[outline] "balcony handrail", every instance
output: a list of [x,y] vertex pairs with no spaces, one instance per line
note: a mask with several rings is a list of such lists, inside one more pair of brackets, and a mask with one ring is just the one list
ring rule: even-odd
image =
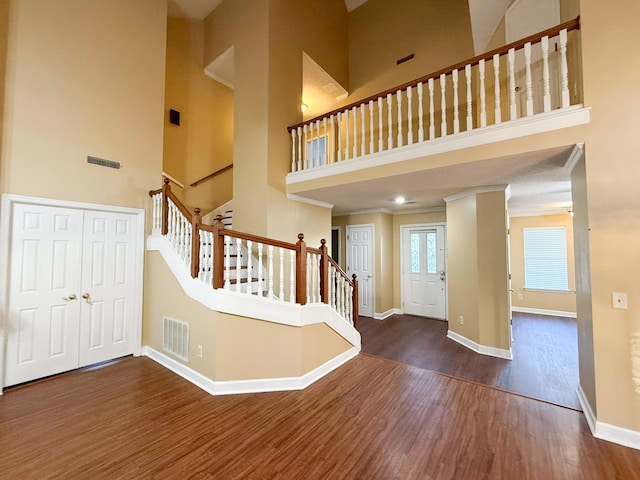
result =
[[[295,265],[291,263],[290,303],[295,292],[295,302],[304,306],[310,298],[312,303],[328,303],[341,316],[357,328],[357,280],[354,274],[350,280],[346,275],[329,256],[326,241],[322,238],[320,248],[307,248],[303,233],[298,234],[298,240],[295,244],[239,231],[227,229],[223,226],[221,214],[217,216],[213,225],[206,225],[201,222],[200,209],[196,208],[192,214],[171,190],[168,179],[165,178],[163,188],[148,192],[153,201],[152,230],[154,234],[169,235],[173,246],[188,267],[193,278],[200,278],[203,272],[209,272],[213,289],[229,288],[230,280],[229,276],[228,251],[225,256],[225,243],[232,238],[245,242],[244,246],[247,256],[246,265],[239,267],[247,270],[247,279],[242,281],[248,284],[244,293],[251,295],[252,271],[257,262],[258,274],[258,288],[262,281],[261,275],[265,270],[261,257],[256,261],[252,256],[251,245],[257,244],[261,250],[266,246],[270,251],[276,248],[280,248],[280,277],[283,273],[283,250],[290,250],[292,260],[295,252]],[[337,294],[335,284],[332,291],[328,276],[329,272],[328,264],[333,264],[346,287]],[[236,284],[239,290],[240,275],[236,264]],[[283,291],[283,278],[280,278],[280,291]],[[273,274],[274,269],[270,269],[270,281]],[[225,270],[228,278],[225,283]],[[170,219],[170,201],[172,210]],[[270,282],[270,288],[274,285]]]
[[551,37],[557,36],[565,28],[567,32],[580,29],[580,15],[574,19],[563,23],[509,44],[471,58],[428,74],[411,81],[372,95],[318,116],[291,126],[286,127],[289,134],[293,130],[308,124],[316,122],[361,105],[396,92],[400,90],[404,90],[410,87],[415,87],[420,83],[426,83],[431,79],[437,79],[443,74],[449,74],[455,70],[464,69],[466,65],[474,66],[479,64],[481,60],[491,60],[496,54],[502,56],[508,53],[512,49],[521,49],[528,43],[534,44],[540,42],[542,38],[546,36]]

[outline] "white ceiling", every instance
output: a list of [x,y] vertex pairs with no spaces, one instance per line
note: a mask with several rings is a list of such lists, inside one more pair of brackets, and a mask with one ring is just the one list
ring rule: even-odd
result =
[[[509,210],[512,215],[566,213],[571,208],[570,173],[566,165],[574,147],[567,146],[519,155],[491,159],[376,179],[304,192],[302,196],[318,201],[333,204],[333,215],[372,210],[395,212],[444,208],[445,204],[443,198],[477,188],[509,184],[512,196],[509,202]],[[395,203],[396,196],[404,196],[409,202],[401,206]]]

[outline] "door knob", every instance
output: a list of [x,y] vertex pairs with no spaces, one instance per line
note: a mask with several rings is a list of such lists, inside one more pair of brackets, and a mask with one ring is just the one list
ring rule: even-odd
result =
[[89,304],[91,304],[91,298],[90,294],[85,292],[84,294],[83,292],[82,298]]
[[370,274],[369,273],[367,278],[372,278],[372,275]]
[[74,294],[72,294],[66,297],[63,297],[63,300],[68,301],[66,302],[74,300],[78,297]]

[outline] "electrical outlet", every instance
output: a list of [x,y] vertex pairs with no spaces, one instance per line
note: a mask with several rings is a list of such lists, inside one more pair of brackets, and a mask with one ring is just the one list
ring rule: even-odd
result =
[[517,299],[520,300],[524,299],[523,298],[523,294],[522,293],[518,293],[517,295]]
[[621,309],[626,309],[628,308],[627,303],[627,295],[626,293],[616,292],[612,292],[612,308]]
[[198,345],[197,348],[197,356],[200,358],[204,357],[203,356],[203,349],[202,345]]
[[459,323],[460,325],[464,325],[464,318],[461,314],[459,317]]

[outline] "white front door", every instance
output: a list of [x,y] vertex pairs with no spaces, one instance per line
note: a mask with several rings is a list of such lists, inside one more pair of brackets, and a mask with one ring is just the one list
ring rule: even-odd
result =
[[135,347],[138,318],[136,305],[140,294],[140,286],[136,274],[136,256],[137,215],[133,214],[66,208],[17,202],[13,203],[9,253],[9,289],[6,328],[6,350],[5,387],[133,353]]
[[348,225],[346,230],[347,236],[347,272],[349,276],[356,273],[358,284],[358,289],[359,299],[358,312],[360,316],[373,317],[374,310],[373,291],[374,293],[373,260],[373,225]]
[[403,227],[402,236],[403,280],[402,285],[403,307],[404,313],[446,320],[446,281],[445,258],[445,237],[444,226],[440,225],[430,226],[421,226]]

